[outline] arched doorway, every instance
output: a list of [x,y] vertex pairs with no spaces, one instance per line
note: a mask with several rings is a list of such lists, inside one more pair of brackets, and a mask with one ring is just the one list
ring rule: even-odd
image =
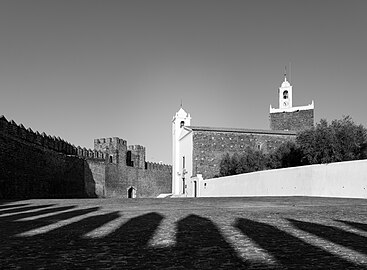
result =
[[127,197],[130,198],[136,198],[136,189],[132,186],[130,186],[127,190]]
[[193,181],[194,186],[193,184],[194,194],[193,193],[194,197],[197,197],[197,181]]

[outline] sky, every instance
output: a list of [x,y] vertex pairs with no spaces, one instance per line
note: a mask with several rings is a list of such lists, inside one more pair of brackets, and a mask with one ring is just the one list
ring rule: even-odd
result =
[[234,0],[166,0],[97,1],[91,0],[43,0],[0,0],[0,115],[39,132],[57,136],[77,146],[92,148],[94,138],[117,137],[127,140],[129,144],[139,144],[146,147],[148,161],[171,164],[171,122],[182,101],[184,109],[192,115],[191,125],[199,126],[269,129],[269,106],[278,107],[277,92],[283,79],[284,67],[288,65],[288,77],[293,87],[293,105],[307,105],[314,99],[316,123],[324,118],[330,121],[349,114],[354,121],[367,127],[366,105],[367,95],[367,15],[367,1],[261,0],[256,1]]

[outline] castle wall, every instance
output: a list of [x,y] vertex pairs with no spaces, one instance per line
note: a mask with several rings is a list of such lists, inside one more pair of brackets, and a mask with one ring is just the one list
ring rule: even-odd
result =
[[231,155],[235,153],[242,153],[248,147],[255,149],[261,150],[266,153],[276,148],[281,144],[286,141],[295,139],[296,133],[288,132],[272,133],[271,131],[267,132],[244,132],[226,131],[204,130],[194,130],[193,139],[193,170],[192,175],[202,174],[204,179],[211,178],[219,174],[220,166],[220,162],[225,154],[228,153]]
[[0,158],[0,199],[27,198],[45,198],[80,197],[85,197],[84,188],[84,160],[76,156],[69,156],[62,153],[56,152],[45,147],[28,142],[15,137],[7,135],[0,131],[0,147],[1,151]]
[[23,198],[45,198],[108,197],[127,197],[127,189],[132,186],[136,188],[137,197],[155,197],[162,193],[171,193],[171,181],[172,167],[167,165],[145,162],[145,147],[137,145],[130,146],[128,150],[133,153],[133,166],[127,166],[126,156],[128,149],[127,142],[117,137],[98,139],[94,141],[94,150],[74,146],[58,138],[25,129],[22,125],[17,125],[14,121],[8,122],[3,115],[0,119],[0,199]]
[[85,191],[88,197],[106,197],[106,165],[104,160],[100,160],[88,159],[84,161],[85,165],[84,166],[84,175]]
[[270,130],[288,130],[299,131],[312,128],[314,125],[314,109],[310,109],[306,110],[301,110],[290,112],[280,112],[270,113]]
[[[18,125],[13,121],[8,122],[6,118],[2,116],[0,120],[0,199],[23,198],[48,198],[93,197],[97,196],[96,189],[100,189],[98,183],[103,183],[103,166],[101,165],[105,160],[105,156],[102,152],[90,150],[84,148],[76,147],[58,138],[49,136],[44,133],[40,134],[29,129],[25,129],[23,125]],[[93,183],[98,185],[93,187]]]
[[172,166],[168,165],[154,163],[150,162],[146,162],[146,170],[139,170],[137,190],[137,197],[156,197],[162,193],[172,193]]
[[112,164],[108,164],[106,168],[106,197],[112,197],[127,198],[128,196],[127,192],[130,187],[134,187],[136,190],[136,197],[141,198],[157,197],[161,193],[171,193],[172,184],[171,180],[172,174],[171,166],[147,162],[146,170],[145,168],[132,167],[120,164],[116,165]]

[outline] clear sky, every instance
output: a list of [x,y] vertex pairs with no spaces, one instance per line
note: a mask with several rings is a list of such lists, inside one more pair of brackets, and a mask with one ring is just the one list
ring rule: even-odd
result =
[[337,1],[298,1],[192,0],[102,1],[0,0],[0,114],[35,130],[60,137],[76,145],[92,148],[94,138],[118,137],[128,140],[128,144],[141,144],[147,148],[147,160],[171,164],[171,120],[183,100],[184,109],[192,115],[192,125],[265,129],[269,128],[269,105],[277,106],[277,89],[283,80],[284,66],[291,62],[291,79],[294,105],[307,105],[314,99],[316,122],[323,118],[332,120],[349,114],[357,124],[367,125],[367,15],[367,0]]

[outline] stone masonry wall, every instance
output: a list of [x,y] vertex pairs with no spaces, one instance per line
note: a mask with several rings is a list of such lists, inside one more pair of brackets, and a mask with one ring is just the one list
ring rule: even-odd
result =
[[207,131],[203,130],[199,131],[195,130],[193,136],[193,171],[191,175],[202,174],[204,179],[211,178],[219,174],[219,169],[220,161],[226,153],[232,154],[236,153],[241,153],[248,147],[261,150],[266,153],[274,149],[281,144],[286,141],[295,139],[296,133],[285,134],[257,133],[250,133],[215,131]]
[[270,130],[288,130],[299,131],[311,128],[314,126],[314,109],[308,110],[301,110],[293,112],[288,112],[270,113]]
[[106,170],[106,197],[112,197],[127,198],[127,191],[130,187],[134,187],[136,190],[136,197],[141,198],[153,198],[162,193],[171,193],[172,181],[172,170],[171,166],[158,164],[147,162],[146,168],[133,167],[122,164],[108,164]]
[[[58,138],[49,136],[43,133],[34,132],[30,129],[25,129],[24,125],[18,125],[13,121],[9,121],[1,115],[0,123],[0,199],[27,198],[63,198],[96,196],[92,183],[96,182],[94,169],[89,166],[94,163],[104,162],[105,158],[103,152],[89,150],[84,148],[76,147]],[[102,177],[104,170],[100,168]]]
[[[58,138],[49,136],[43,133],[33,132],[30,128],[26,129],[23,125],[18,125],[13,121],[9,122],[5,117],[0,116],[0,199],[27,198],[65,198],[88,197],[127,197],[127,189],[132,186],[136,188],[136,197],[155,197],[162,193],[171,193],[171,183],[172,167],[167,165],[145,162],[145,148],[139,145],[127,147],[127,141],[114,137],[94,140],[94,150],[74,146]],[[131,151],[134,162],[128,166],[126,157],[127,151]]]
[[72,197],[85,197],[84,188],[84,160],[76,156],[68,156],[28,142],[20,140],[10,136],[6,136],[4,133],[0,133],[0,147],[1,151],[0,158],[0,199],[29,198],[49,198]]

